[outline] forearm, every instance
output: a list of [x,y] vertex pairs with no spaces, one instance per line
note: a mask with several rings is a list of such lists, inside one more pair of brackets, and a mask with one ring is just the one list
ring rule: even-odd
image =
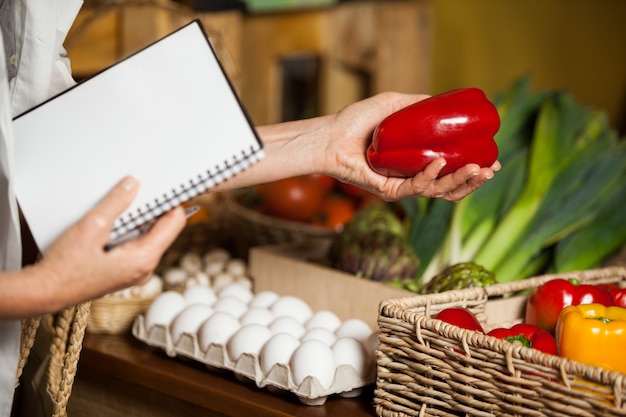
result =
[[324,163],[325,149],[330,138],[329,124],[333,116],[323,116],[314,118],[258,127],[257,131],[264,145],[265,157],[258,162],[229,180],[214,187],[210,191],[224,191],[279,179],[324,171]]
[[379,123],[393,113],[428,96],[415,95],[386,92],[354,103],[333,114],[315,118],[261,127],[257,129],[265,147],[265,157],[259,162],[209,191],[224,191],[306,174],[319,173],[329,175],[341,181],[357,185],[389,201],[410,197],[441,198],[452,201],[458,201],[479,187],[499,170],[499,162],[488,168],[481,168],[476,164],[469,164],[452,173],[439,178],[439,174],[446,162],[441,158],[435,159],[424,170],[409,178],[384,176],[372,170],[366,157],[367,148],[371,142],[372,135]]
[[65,296],[70,291],[57,291],[58,286],[53,285],[54,276],[38,266],[30,266],[19,270],[0,273],[0,320],[7,319],[20,319],[28,317],[33,317],[61,310],[68,302]]

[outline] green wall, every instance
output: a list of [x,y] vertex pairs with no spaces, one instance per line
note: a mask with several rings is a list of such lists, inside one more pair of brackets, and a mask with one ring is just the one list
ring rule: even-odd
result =
[[464,86],[475,86],[484,89],[487,94],[494,94],[507,88],[515,78],[528,73],[533,79],[533,88],[565,89],[571,92],[579,102],[606,110],[613,126],[626,134],[626,0],[427,0],[433,5],[434,19],[432,93]]

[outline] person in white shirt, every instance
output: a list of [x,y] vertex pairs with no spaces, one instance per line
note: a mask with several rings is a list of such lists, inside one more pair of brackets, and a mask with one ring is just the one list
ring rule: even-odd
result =
[[[130,205],[140,185],[131,177],[122,179],[100,204],[64,233],[37,263],[23,267],[19,214],[12,187],[11,174],[13,167],[11,118],[74,84],[63,44],[66,35],[82,4],[82,0],[0,0],[0,140],[0,417],[10,417],[14,391],[20,339],[20,319],[52,313],[122,288],[143,283],[157,265],[163,253],[185,226],[185,217],[180,207],[161,217],[149,233],[110,251],[104,250],[114,219]],[[364,150],[374,128],[385,116],[428,96],[394,93],[383,93],[353,104],[332,115],[256,128],[265,145],[266,157],[259,163],[210,191],[222,191],[288,177],[313,173],[324,173],[365,188],[390,201],[413,196],[459,201],[494,176],[500,165],[496,162],[490,169],[469,165],[440,179],[436,178],[445,161],[437,160],[412,179],[388,178],[377,174],[370,169],[365,158]]]

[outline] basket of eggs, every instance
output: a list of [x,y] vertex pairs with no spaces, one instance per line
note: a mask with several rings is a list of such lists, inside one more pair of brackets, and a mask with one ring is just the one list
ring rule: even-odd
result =
[[232,235],[236,237],[238,242],[247,247],[295,242],[318,238],[330,237],[341,231],[344,224],[350,221],[358,209],[381,199],[365,190],[350,184],[343,183],[329,176],[317,174],[303,176],[294,177],[242,189],[229,193],[226,210]]

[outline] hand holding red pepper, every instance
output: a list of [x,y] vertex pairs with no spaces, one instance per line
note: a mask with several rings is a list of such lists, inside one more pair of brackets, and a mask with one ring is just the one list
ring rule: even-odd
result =
[[489,167],[497,160],[498,150],[494,137],[500,126],[500,119],[496,108],[486,97],[482,91],[476,88],[462,88],[428,98],[400,110],[384,119],[376,128],[372,141],[367,151],[367,158],[373,170],[383,175],[399,177],[411,177],[422,171],[431,162],[439,157],[445,158],[447,163],[440,173],[440,177],[455,171],[465,165],[473,163],[483,167]]
[[613,305],[613,301],[609,293],[594,285],[588,284],[580,284],[578,280],[572,279],[554,279],[547,282],[540,286],[535,288],[527,301],[525,317],[525,322],[531,324],[535,325],[553,334],[555,330],[556,324],[560,313],[563,308],[572,305],[599,303],[605,306]]

